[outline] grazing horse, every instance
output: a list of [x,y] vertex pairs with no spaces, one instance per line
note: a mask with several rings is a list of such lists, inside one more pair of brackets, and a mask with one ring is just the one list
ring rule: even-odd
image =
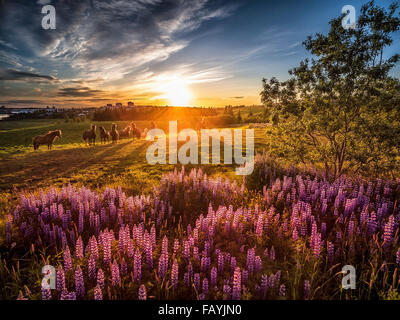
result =
[[61,138],[61,130],[53,130],[55,131],[50,131],[45,135],[39,135],[34,137],[32,141],[33,141],[33,144],[34,150],[38,150],[40,145],[42,144],[46,144],[48,145],[48,149],[50,150],[54,141],[57,137]]
[[142,132],[141,131],[139,128],[137,128],[136,124],[132,121],[130,125],[132,133],[132,137],[134,141],[135,137],[138,139],[142,138],[141,137]]
[[148,131],[148,130],[149,129],[145,128],[142,133],[141,136],[142,138],[146,138]]
[[100,132],[100,136],[102,144],[104,141],[104,143],[108,142],[110,138],[110,134],[104,127],[100,126],[99,128]]
[[128,126],[126,127],[120,132],[119,137],[121,139],[125,138],[129,138],[131,130],[131,128],[132,127]]
[[132,129],[132,137],[134,141],[135,137],[138,139],[140,139],[142,135],[142,131],[138,128],[136,127]]
[[117,130],[117,126],[116,124],[112,124],[112,128],[110,133],[112,140],[112,142],[117,142],[119,139],[119,134]]
[[96,133],[96,127],[97,126],[93,125],[90,127],[92,128],[85,131],[84,130],[83,137],[82,135],[84,141],[90,145],[92,142],[94,146],[95,145]]

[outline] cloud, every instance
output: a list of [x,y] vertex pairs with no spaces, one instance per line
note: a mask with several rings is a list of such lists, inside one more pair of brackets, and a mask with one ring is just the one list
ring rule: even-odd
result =
[[235,96],[233,97],[228,97],[231,99],[244,99],[244,96]]
[[41,0],[37,3],[15,0],[0,3],[0,8],[4,13],[0,22],[0,37],[3,42],[18,49],[22,56],[33,56],[49,62],[63,63],[72,67],[75,73],[86,78],[103,78],[108,81],[122,78],[128,74],[147,64],[166,60],[173,54],[178,52],[187,47],[190,41],[189,33],[197,29],[206,21],[223,18],[231,14],[236,8],[233,4],[225,5],[221,1],[201,0],[192,1],[180,0],[100,0],[96,1],[88,0],[75,1],[69,0],[57,2],[55,6],[57,17],[56,30],[42,30],[41,23],[40,5],[49,1]]
[[0,101],[1,104],[40,104],[43,102],[39,100],[25,99],[27,100],[8,100]]
[[65,97],[90,97],[105,93],[103,90],[100,90],[92,89],[88,87],[68,87],[66,88],[60,88],[58,92],[58,96]]
[[7,80],[11,81],[22,80],[33,80],[31,79],[47,80],[51,81],[56,80],[56,78],[50,75],[44,75],[28,72],[20,71],[12,69],[1,69],[0,72],[0,80]]

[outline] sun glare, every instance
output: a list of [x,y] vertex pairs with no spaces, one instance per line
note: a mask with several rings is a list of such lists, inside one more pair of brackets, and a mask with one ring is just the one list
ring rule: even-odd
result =
[[167,85],[166,90],[165,88],[166,96],[168,103],[172,106],[189,106],[192,97],[190,91],[187,87],[185,83],[181,81],[173,81]]

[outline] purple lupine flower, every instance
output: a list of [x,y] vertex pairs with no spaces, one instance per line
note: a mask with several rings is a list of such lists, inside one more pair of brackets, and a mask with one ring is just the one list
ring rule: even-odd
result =
[[89,279],[93,280],[96,279],[96,272],[97,274],[96,265],[96,260],[94,255],[92,254],[89,259],[88,264],[88,275]]
[[399,248],[396,253],[396,264],[400,265],[400,248]]
[[176,260],[175,259],[172,266],[171,275],[171,283],[173,287],[174,288],[176,289],[178,285],[179,273],[179,269],[178,264]]
[[334,259],[334,244],[328,241],[327,240],[327,245],[328,261],[330,263],[332,263]]
[[77,266],[75,273],[75,285],[76,293],[78,297],[83,298],[85,295],[85,286],[84,282],[83,273],[80,267],[81,266]]
[[309,300],[310,298],[310,284],[309,280],[305,280],[304,283],[304,300]]
[[236,268],[236,259],[235,257],[231,257],[231,272],[234,272]]
[[64,291],[65,291],[65,276],[64,271],[61,265],[57,270],[56,279],[56,287],[58,292],[60,293]]
[[141,300],[147,300],[147,297],[146,288],[144,284],[142,284],[139,288],[138,295],[138,299]]
[[255,263],[255,270],[257,273],[261,272],[262,268],[262,261],[260,256],[255,256],[254,265]]
[[261,287],[261,292],[262,298],[265,298],[266,293],[269,285],[268,286],[269,281],[268,280],[268,276],[265,274],[264,273],[261,277],[261,284],[260,289]]
[[244,269],[242,271],[242,277],[241,279],[243,284],[246,284],[248,279],[248,272],[249,274],[248,270]]
[[103,245],[103,260],[105,265],[109,265],[111,262],[111,258],[112,254],[111,249],[111,242],[109,236],[108,238],[108,233],[106,233],[104,234]]
[[189,287],[190,285],[190,276],[189,272],[185,272],[184,277],[184,283],[186,287]]
[[270,252],[270,258],[271,260],[275,260],[275,251],[274,246],[272,246]]
[[93,235],[90,240],[89,245],[90,243],[89,249],[90,247],[90,253],[94,256],[95,260],[97,260],[99,256],[98,249],[98,245],[96,237]]
[[158,275],[160,279],[163,279],[165,276],[167,272],[168,266],[168,256],[164,253],[162,253],[159,259],[158,271]]
[[217,281],[217,268],[215,267],[214,266],[211,270],[211,285],[214,286],[216,285]]
[[61,293],[60,300],[76,300],[76,292],[69,292],[69,293],[65,291],[64,291]]
[[84,256],[83,242],[81,237],[80,235],[76,243],[76,258],[83,258]]
[[99,269],[97,273],[97,285],[102,289],[104,289],[104,282],[105,278],[104,277],[104,273],[102,269]]
[[285,296],[286,294],[286,289],[284,284],[282,284],[281,286],[280,284],[279,292],[279,296]]
[[249,272],[252,273],[254,270],[254,266],[255,252],[255,248],[250,248],[252,249],[248,249],[247,254],[246,262],[246,266]]
[[103,295],[101,287],[99,285],[95,285],[97,286],[94,289],[94,300],[103,300]]
[[203,279],[202,288],[202,293],[206,296],[208,293],[209,286],[208,285],[208,279],[206,278]]
[[50,287],[42,287],[41,291],[42,299],[43,300],[51,300],[52,298],[51,290]]
[[241,272],[239,267],[236,267],[235,272],[234,270],[233,280],[232,299],[233,300],[240,300],[241,298]]
[[218,270],[220,274],[222,274],[224,270],[224,258],[222,253],[219,253],[218,256]]
[[128,267],[126,262],[124,258],[122,258],[121,265],[121,275],[124,276],[128,274]]
[[134,245],[132,239],[129,239],[127,245],[127,254],[129,258],[132,258],[133,257],[135,252],[134,249]]
[[168,254],[168,238],[165,236],[164,235],[162,242],[162,248],[161,252],[165,254]]
[[135,253],[134,257],[133,272],[133,281],[136,282],[140,282],[141,280],[142,269],[142,265],[141,254],[139,250],[138,249]]
[[294,228],[292,232],[292,239],[295,241],[299,240],[298,239],[298,235],[297,228]]
[[174,242],[173,254],[176,255],[178,251],[180,246],[179,241],[178,239],[175,239]]
[[200,289],[200,275],[199,273],[195,273],[194,275],[194,279],[193,282],[197,291],[201,290]]
[[118,263],[115,259],[113,263],[111,266],[111,279],[112,285],[113,287],[121,285],[120,284],[120,271]]
[[388,222],[385,224],[384,231],[384,245],[386,248],[390,246],[393,241],[393,236],[395,228],[395,224],[394,217],[392,214],[389,218]]
[[231,298],[231,287],[229,285],[225,285],[224,284],[223,289],[224,300],[230,300]]
[[268,287],[272,289],[273,288],[275,287],[276,282],[275,275],[271,274],[268,278]]
[[68,246],[67,246],[64,251],[64,268],[67,272],[72,270],[72,261],[70,251]]
[[277,285],[279,285],[280,282],[281,272],[282,271],[278,270],[275,275],[275,280]]

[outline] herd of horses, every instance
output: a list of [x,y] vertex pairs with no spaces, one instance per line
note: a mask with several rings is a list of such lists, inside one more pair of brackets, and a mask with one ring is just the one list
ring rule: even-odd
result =
[[[148,130],[146,127],[143,131],[139,128],[135,126],[137,125],[133,122],[122,130],[118,131],[116,124],[112,124],[111,130],[108,131],[102,126],[99,127],[100,135],[100,139],[101,143],[107,143],[111,141],[115,143],[122,139],[127,139],[131,137],[139,139],[146,136]],[[47,145],[49,150],[51,149],[54,142],[56,138],[61,138],[61,130],[54,130],[47,133],[48,134],[35,136],[33,139],[33,144],[34,150],[38,150],[40,145]],[[95,145],[97,135],[96,134],[96,125],[92,124],[90,128],[83,132],[82,138],[86,145]]]

